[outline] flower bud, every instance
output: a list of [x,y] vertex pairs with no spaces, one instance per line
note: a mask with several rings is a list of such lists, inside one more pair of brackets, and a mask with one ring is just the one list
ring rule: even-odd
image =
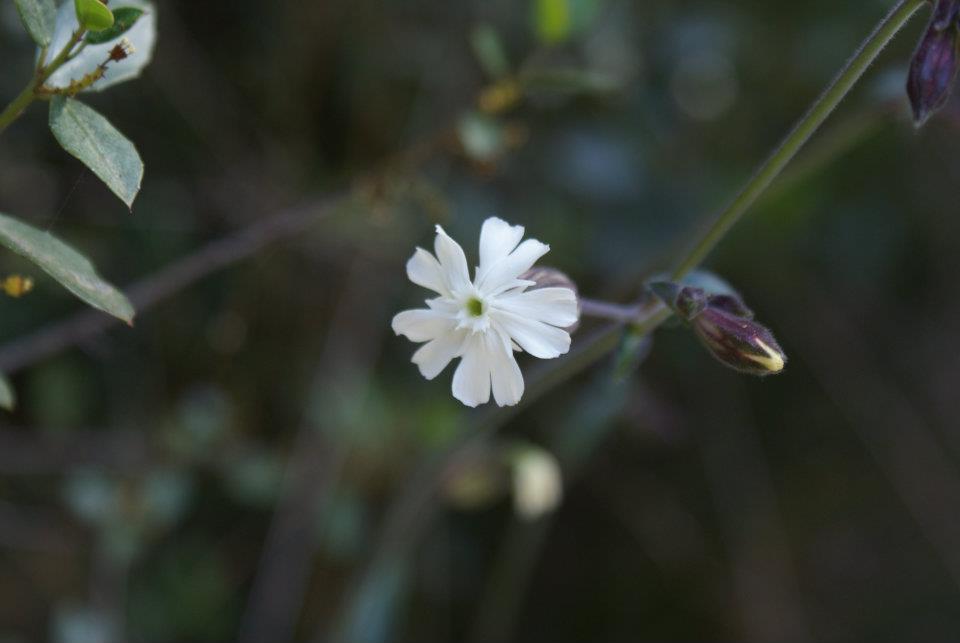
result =
[[781,372],[786,364],[786,356],[771,332],[765,327],[750,319],[733,314],[722,308],[709,306],[693,320],[693,329],[705,347],[722,363],[742,373],[762,376]]
[[684,286],[671,282],[654,282],[648,285],[655,295],[659,298],[680,317],[687,321],[691,321],[705,309],[708,303],[708,297],[703,289],[689,286]]
[[533,521],[556,510],[562,501],[563,484],[560,466],[555,457],[547,451],[537,447],[517,447],[512,454],[511,462],[513,470],[513,495],[515,512],[522,520]]
[[91,31],[102,31],[111,27],[114,23],[114,15],[102,0],[75,0],[75,9],[78,21],[82,28]]
[[760,376],[778,373],[783,370],[786,363],[786,356],[771,332],[765,327],[753,320],[754,313],[736,293],[708,294],[704,289],[670,282],[654,282],[648,287],[680,317],[690,323],[701,343],[722,363],[740,372]]
[[936,0],[931,21],[911,61],[907,84],[907,90],[913,112],[915,124],[919,126],[944,105],[949,97],[958,69],[958,42],[960,42],[960,24],[957,19],[960,14],[960,0]]

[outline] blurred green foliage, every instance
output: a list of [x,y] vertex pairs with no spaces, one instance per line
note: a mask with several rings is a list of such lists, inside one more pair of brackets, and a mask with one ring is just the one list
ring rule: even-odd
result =
[[[725,371],[681,328],[661,329],[642,364],[611,357],[521,409],[494,435],[484,434],[489,412],[467,413],[449,396],[450,371],[427,383],[409,362],[413,347],[388,329],[391,315],[423,298],[401,269],[416,245],[427,246],[438,221],[472,253],[481,220],[497,213],[553,247],[546,260],[574,278],[583,294],[625,302],[637,299],[643,279],[667,267],[703,219],[730,197],[886,10],[888,3],[576,0],[485,1],[363,0],[319,3],[165,2],[155,62],[143,79],[91,100],[136,144],[149,169],[132,215],[45,134],[45,110],[34,109],[0,138],[0,211],[14,212],[84,249],[112,283],[129,284],[239,229],[350,190],[350,197],[308,228],[201,280],[139,316],[135,329],[113,328],[10,375],[22,401],[0,429],[0,641],[251,641],[265,627],[273,639],[375,641],[530,640],[949,640],[960,626],[960,541],[953,495],[960,474],[957,261],[960,238],[955,193],[960,115],[954,104],[919,132],[910,126],[901,85],[923,19],[906,29],[792,168],[711,258],[709,267],[735,286],[792,357],[785,374],[757,381]],[[564,501],[555,515],[530,525],[517,520],[499,467],[488,467],[482,502],[458,503],[439,492],[391,532],[399,494],[460,440],[483,434],[469,445],[473,465],[517,440],[544,446],[558,458],[564,474]],[[2,254],[0,272],[33,275],[35,292],[3,302],[2,340],[9,345],[81,309],[52,282],[10,254]],[[32,67],[34,52],[10,2],[0,5],[0,96],[13,96]],[[439,491],[476,481],[477,468],[444,467]],[[520,90],[504,87],[484,109],[479,97],[506,79]],[[593,321],[576,333],[575,346],[599,326]]]

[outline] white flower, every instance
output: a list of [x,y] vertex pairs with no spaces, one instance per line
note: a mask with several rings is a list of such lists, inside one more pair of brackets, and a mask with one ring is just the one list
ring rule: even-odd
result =
[[395,315],[392,330],[415,342],[427,342],[412,357],[424,378],[433,379],[456,357],[462,358],[453,376],[452,390],[454,397],[470,407],[489,402],[491,388],[497,405],[516,405],[521,398],[524,388],[523,376],[512,352],[523,350],[538,358],[551,359],[566,353],[570,346],[570,335],[563,329],[578,321],[578,307],[575,293],[570,288],[554,287],[527,290],[534,282],[519,279],[550,247],[532,238],[520,243],[524,233],[523,226],[512,226],[496,217],[485,220],[480,235],[480,260],[474,280],[470,281],[467,260],[461,247],[438,226],[435,242],[436,257],[419,247],[406,266],[410,280],[441,295],[426,301],[428,308],[405,311]]
[[513,480],[514,506],[516,514],[525,520],[535,520],[557,508],[562,500],[563,485],[560,467],[555,457],[543,449],[531,447],[524,449],[515,455],[513,462]]
[[[102,77],[84,91],[99,91],[116,84],[137,77],[151,60],[156,39],[156,10],[153,4],[144,0],[125,0],[110,6],[134,7],[144,10],[144,14],[124,35],[134,50],[126,59],[109,62]],[[45,84],[50,87],[62,89],[68,87],[71,81],[78,81],[92,72],[107,59],[117,40],[100,44],[87,44],[82,51],[52,74]],[[68,0],[61,5],[57,14],[54,34],[43,63],[49,63],[69,41],[72,34],[79,26],[73,0]]]

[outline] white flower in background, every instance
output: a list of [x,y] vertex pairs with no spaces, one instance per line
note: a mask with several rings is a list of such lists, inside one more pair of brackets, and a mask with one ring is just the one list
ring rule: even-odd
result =
[[523,449],[513,456],[513,490],[515,511],[519,517],[528,520],[534,520],[556,509],[559,505],[562,498],[562,477],[559,464],[554,456],[543,449],[530,447]]
[[[123,34],[132,46],[133,52],[126,59],[110,62],[101,78],[84,91],[99,91],[116,84],[137,77],[151,60],[156,39],[156,9],[152,3],[141,0],[124,0],[111,3],[110,8],[131,7],[142,9],[144,13],[130,29]],[[78,81],[92,72],[107,59],[118,41],[114,40],[103,44],[87,44],[82,51],[52,74],[45,84],[50,87],[62,89],[68,87],[71,81]],[[48,48],[44,62],[48,63],[64,48],[79,25],[73,0],[64,1],[58,10],[52,42]]]
[[469,276],[467,260],[461,247],[438,226],[435,242],[436,257],[419,247],[407,264],[407,274],[411,281],[436,292],[440,296],[426,301],[428,308],[405,311],[395,315],[392,324],[393,330],[415,342],[427,342],[412,356],[424,378],[433,379],[456,357],[462,358],[453,376],[452,390],[454,397],[470,407],[489,402],[491,390],[499,406],[518,404],[524,390],[523,378],[513,352],[523,350],[538,358],[551,359],[566,353],[570,346],[570,335],[563,329],[578,321],[578,307],[575,293],[570,288],[550,287],[528,290],[535,282],[519,279],[550,247],[532,238],[520,243],[525,230],[494,217],[484,221],[480,236],[480,260],[472,283]]

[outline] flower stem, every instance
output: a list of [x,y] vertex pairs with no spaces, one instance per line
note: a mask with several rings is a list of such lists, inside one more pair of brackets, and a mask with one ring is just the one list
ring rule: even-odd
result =
[[640,306],[634,305],[625,305],[602,301],[595,300],[584,298],[579,298],[581,316],[591,317],[626,323],[636,320],[641,311]]
[[71,58],[73,48],[80,42],[86,32],[82,29],[77,29],[64,47],[50,63],[44,66],[42,62],[46,50],[41,51],[40,61],[33,77],[16,98],[7,105],[0,114],[0,133],[21,116],[39,95],[39,90],[50,76],[66,62]]
[[672,274],[673,280],[680,280],[699,265],[719,243],[749,208],[763,193],[855,85],[882,50],[927,0],[900,0],[842,69],[830,85],[730,204],[719,213],[711,225],[682,260],[677,265]]
[[26,109],[36,98],[35,94],[36,84],[35,79],[31,81],[14,100],[9,103],[0,114],[0,134],[20,116],[23,114]]

